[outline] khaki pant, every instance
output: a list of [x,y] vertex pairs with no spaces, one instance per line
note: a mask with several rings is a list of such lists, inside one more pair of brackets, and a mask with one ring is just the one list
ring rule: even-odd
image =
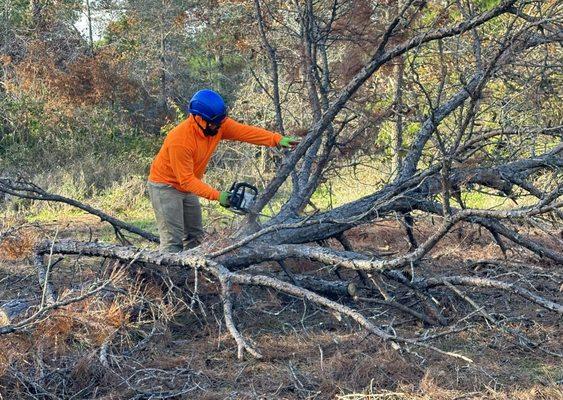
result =
[[148,191],[155,214],[158,229],[160,237],[160,250],[168,252],[178,252],[187,249],[193,248],[201,244],[202,236],[204,235],[201,209],[198,197],[194,194],[179,191],[170,185],[148,181]]

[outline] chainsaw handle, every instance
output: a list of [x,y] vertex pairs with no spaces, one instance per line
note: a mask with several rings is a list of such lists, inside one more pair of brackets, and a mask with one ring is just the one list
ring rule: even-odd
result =
[[231,187],[230,190],[231,195],[229,199],[230,207],[233,212],[241,214],[244,214],[248,212],[248,197],[255,198],[258,194],[258,189],[254,186],[245,182],[234,182]]
[[237,193],[239,189],[239,188],[243,188],[243,192],[244,194],[246,188],[247,188],[253,191],[256,196],[258,194],[258,190],[255,186],[245,182],[234,182],[229,190],[230,193]]

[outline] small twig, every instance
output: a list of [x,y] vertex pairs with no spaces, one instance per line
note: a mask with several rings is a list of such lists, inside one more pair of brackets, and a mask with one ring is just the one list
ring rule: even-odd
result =
[[[40,282],[43,286],[42,291],[42,296],[40,305],[40,309],[44,307],[46,300],[50,303],[53,303],[55,299],[52,293],[52,290],[49,290],[49,299],[47,299],[47,295],[49,283],[49,276],[51,268],[52,262],[53,250],[53,246],[51,246],[49,254],[48,259],[47,267],[44,275],[42,273],[42,270],[39,270],[40,276]],[[57,226],[57,228],[53,239],[53,243],[56,241],[59,231]],[[41,277],[43,275],[43,283],[41,281]]]
[[103,290],[109,285],[110,281],[105,281],[102,285],[98,286],[83,294],[63,301],[56,302],[40,309],[29,317],[16,324],[7,325],[0,327],[0,335],[20,331],[32,325],[39,323],[48,312],[83,300],[94,295]]
[[258,359],[262,358],[262,355],[251,346],[245,340],[237,329],[235,324],[234,324],[232,312],[233,305],[231,296],[232,290],[231,291],[232,284],[227,277],[220,276],[220,280],[222,289],[223,305],[224,311],[225,323],[229,332],[236,342],[237,343],[238,351],[237,355],[239,360],[243,360],[244,350],[248,351],[253,356]]
[[475,303],[471,298],[463,293],[453,285],[446,281],[444,284],[457,295],[469,304],[476,310],[478,314],[482,315],[485,319],[485,320],[501,330],[514,336],[518,338],[520,344],[523,340],[528,346],[537,347],[539,345],[521,333],[515,330],[503,325],[484,310],[484,308]]
[[434,325],[435,321],[432,320],[427,316],[400,303],[391,299],[380,300],[371,298],[359,297],[358,300],[363,302],[372,303],[390,306],[410,315],[411,315],[429,325]]

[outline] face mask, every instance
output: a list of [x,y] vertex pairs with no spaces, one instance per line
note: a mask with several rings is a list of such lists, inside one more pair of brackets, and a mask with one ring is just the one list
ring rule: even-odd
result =
[[213,128],[211,128],[209,123],[206,120],[206,125],[205,127],[201,126],[197,120],[196,121],[196,122],[198,126],[203,132],[205,136],[211,137],[215,136],[218,132],[220,128],[220,125],[217,125]]
[[206,127],[203,130],[205,136],[214,136],[218,133],[220,126],[216,126],[215,128],[211,128],[209,125],[209,123],[206,123]]

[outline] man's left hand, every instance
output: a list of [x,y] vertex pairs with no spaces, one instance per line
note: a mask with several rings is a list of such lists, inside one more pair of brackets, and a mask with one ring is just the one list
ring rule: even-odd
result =
[[283,136],[279,143],[280,146],[284,148],[288,148],[293,149],[300,143],[301,139],[302,138],[290,136]]

